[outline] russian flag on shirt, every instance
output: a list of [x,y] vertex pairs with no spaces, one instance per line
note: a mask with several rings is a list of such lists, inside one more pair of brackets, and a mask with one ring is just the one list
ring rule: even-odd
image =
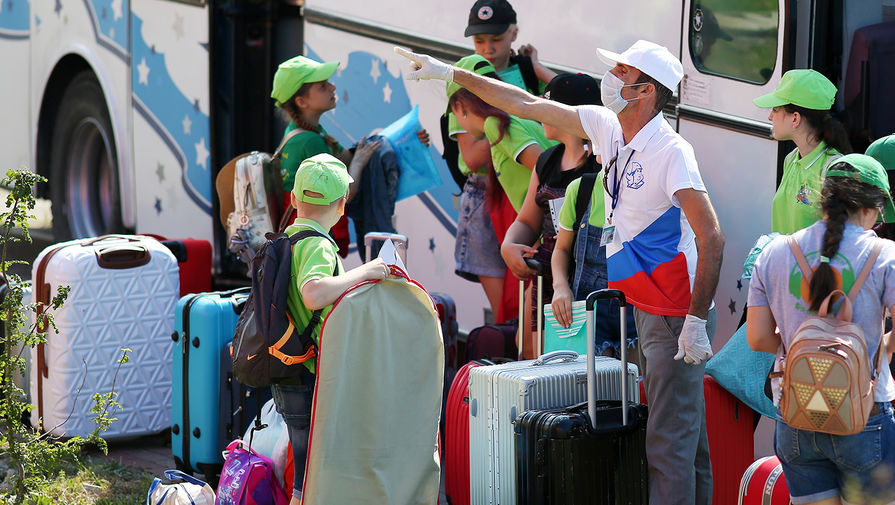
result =
[[689,307],[691,292],[691,277],[688,266],[688,256],[692,256],[694,275],[695,271],[695,245],[694,236],[686,220],[682,220],[681,209],[671,205],[667,210],[633,237],[623,241],[620,246],[616,244],[607,245],[607,264],[609,288],[622,290],[631,304],[649,313],[672,316],[686,316]]

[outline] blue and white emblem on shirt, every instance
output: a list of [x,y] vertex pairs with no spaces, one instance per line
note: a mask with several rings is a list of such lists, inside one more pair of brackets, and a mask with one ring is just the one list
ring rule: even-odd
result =
[[633,162],[629,171],[625,175],[627,187],[633,189],[638,189],[643,186],[644,182],[642,170],[642,165],[638,162]]

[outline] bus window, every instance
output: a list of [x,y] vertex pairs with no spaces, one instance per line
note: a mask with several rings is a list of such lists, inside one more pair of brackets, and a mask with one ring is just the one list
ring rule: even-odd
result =
[[700,0],[691,4],[689,33],[689,47],[694,66],[701,72],[762,85],[767,83],[771,76],[776,62],[778,30],[778,0]]

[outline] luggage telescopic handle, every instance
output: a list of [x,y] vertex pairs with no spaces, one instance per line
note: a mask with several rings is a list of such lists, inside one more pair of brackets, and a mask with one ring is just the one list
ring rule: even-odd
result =
[[577,352],[569,350],[558,350],[542,355],[533,362],[531,366],[538,366],[546,364],[551,361],[563,359],[564,361],[575,360],[580,356]]
[[621,371],[621,383],[622,425],[626,427],[628,420],[628,381],[626,347],[626,301],[624,293],[620,290],[604,289],[589,293],[586,299],[586,328],[587,350],[587,388],[588,411],[592,427],[596,430],[596,400],[595,347],[595,315],[594,308],[597,300],[617,299],[619,303],[620,327]]
[[[526,266],[536,271],[537,281],[537,305],[535,309],[537,314],[536,321],[537,326],[536,331],[537,335],[536,342],[536,355],[541,356],[543,349],[543,337],[542,333],[543,319],[543,264],[534,258],[523,258]],[[519,354],[519,359],[522,359],[524,339],[523,331],[524,325],[524,280],[520,280],[519,289],[519,327],[517,341],[517,347]]]
[[97,244],[101,242],[124,242],[139,243],[142,239],[138,236],[119,234],[108,234],[86,240],[80,244],[83,246],[89,246]]

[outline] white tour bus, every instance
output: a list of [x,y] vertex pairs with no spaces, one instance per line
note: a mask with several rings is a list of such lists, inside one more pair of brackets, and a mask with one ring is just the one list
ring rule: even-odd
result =
[[[346,146],[395,120],[416,105],[433,141],[432,150],[444,184],[398,203],[395,220],[398,231],[410,237],[408,268],[429,290],[449,293],[457,302],[460,327],[466,330],[482,324],[486,300],[480,287],[455,275],[453,254],[458,190],[440,156],[439,116],[447,105],[442,83],[405,81],[406,63],[391,50],[397,44],[451,61],[472,52],[472,41],[462,36],[472,2],[333,0],[1,0],[0,5],[0,54],[3,64],[0,92],[4,120],[0,167],[30,167],[50,179],[37,192],[52,202],[56,239],[127,230],[213,240],[219,253],[223,242],[212,181],[218,169],[234,155],[251,150],[274,150],[284,126],[267,94],[277,63],[297,54],[342,62],[334,78],[340,104],[323,118],[324,126]],[[784,71],[793,68],[816,68],[844,88],[854,30],[892,19],[892,0],[629,0],[622,5],[608,0],[513,1],[521,29],[516,44],[534,43],[543,61],[559,70],[589,72],[599,79],[607,69],[594,54],[598,46],[620,51],[642,37],[666,46],[683,61],[685,76],[666,112],[669,121],[693,146],[727,241],[715,303],[720,315],[715,350],[728,340],[740,320],[749,284],[741,279],[743,261],[757,236],[769,231],[771,204],[783,157],[791,147],[772,141],[766,111],[753,106],[751,99],[774,89]],[[860,84],[865,113],[884,103],[865,82]],[[231,269],[218,260],[220,279]]]

